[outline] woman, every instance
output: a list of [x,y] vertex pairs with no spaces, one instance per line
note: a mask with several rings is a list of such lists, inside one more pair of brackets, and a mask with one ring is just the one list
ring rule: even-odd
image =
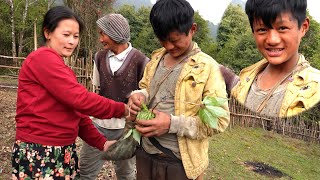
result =
[[64,64],[63,57],[70,57],[79,42],[79,36],[83,26],[79,17],[67,7],[58,6],[49,10],[45,15],[42,27],[42,34],[45,42],[44,46],[28,55],[22,66],[19,76],[19,80],[16,116],[16,141],[13,148],[12,164],[13,170],[12,177],[15,179],[25,178],[38,179],[46,178],[53,179],[73,179],[77,173],[78,158],[77,158],[75,141],[78,135],[87,143],[101,150],[106,150],[115,141],[107,141],[105,137],[98,132],[87,115],[91,115],[103,119],[107,119],[113,117],[119,118],[128,115],[128,109],[125,104],[111,100],[87,91],[83,86],[78,83],[75,74],[69,67]]

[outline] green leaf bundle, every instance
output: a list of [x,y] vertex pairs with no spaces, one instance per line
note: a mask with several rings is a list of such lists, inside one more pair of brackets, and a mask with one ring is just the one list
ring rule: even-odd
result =
[[147,104],[142,103],[142,108],[140,112],[138,113],[136,118],[139,120],[149,120],[155,118],[155,114],[148,109],[146,105]]
[[223,105],[227,102],[227,98],[216,97],[212,97],[206,96],[202,102],[201,108],[199,111],[199,116],[202,121],[202,122],[207,124],[212,128],[217,129],[218,127],[218,119],[222,117],[226,117],[226,119],[229,115],[229,112],[222,108]]
[[[139,120],[147,120],[155,118],[155,114],[149,110],[147,106],[145,105],[147,104],[142,103],[142,107],[140,112],[138,113],[136,118]],[[133,136],[134,140],[138,142],[140,144],[141,135],[140,134],[135,128],[131,128],[124,137],[123,139],[125,139],[131,136]]]

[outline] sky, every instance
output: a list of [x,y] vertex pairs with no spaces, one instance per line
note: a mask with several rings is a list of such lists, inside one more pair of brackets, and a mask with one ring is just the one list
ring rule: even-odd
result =
[[[228,5],[231,1],[232,0],[187,0],[195,10],[199,12],[199,13],[203,18],[212,22],[215,24],[218,24],[223,15],[224,11]],[[312,17],[319,22],[320,22],[320,13],[318,12],[320,9],[320,1],[318,0],[307,0],[309,12]],[[153,5],[157,1],[155,0],[150,0]]]

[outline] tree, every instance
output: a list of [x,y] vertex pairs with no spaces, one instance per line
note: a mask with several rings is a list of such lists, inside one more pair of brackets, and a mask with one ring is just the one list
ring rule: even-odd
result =
[[[0,52],[6,53],[8,49],[8,42],[10,34],[11,54],[13,57],[19,56],[25,56],[31,52],[34,48],[33,38],[34,34],[34,23],[36,23],[37,27],[41,27],[42,19],[47,10],[57,4],[57,0],[7,0],[5,1],[0,1],[0,8],[2,13],[0,15],[1,35],[2,45],[0,48]],[[79,48],[84,47],[87,49],[91,49],[97,50],[100,44],[97,42],[98,36],[96,29],[96,20],[102,15],[112,10],[114,0],[64,0],[64,2],[58,5],[66,5],[75,11],[83,19],[85,27],[80,43]],[[37,28],[37,34],[41,34],[41,28]],[[7,24],[10,24],[10,30]]]
[[[30,51],[32,51],[34,47],[33,44],[37,42],[33,42],[34,40],[33,36],[34,32],[33,24],[36,23],[39,16],[42,17],[46,11],[46,3],[45,1],[37,0],[23,0],[25,1],[20,1],[18,2],[15,10],[21,15],[16,15],[16,29],[18,37],[17,41],[18,49],[18,56],[23,56],[27,55]],[[41,24],[37,24],[38,27]],[[41,30],[41,27],[37,29]],[[24,48],[28,48],[25,51]]]
[[193,39],[196,43],[197,42],[202,51],[214,57],[215,54],[216,44],[213,38],[213,37],[210,36],[210,33],[208,21],[207,21],[200,16],[199,12],[196,12],[194,18],[195,16],[195,20],[194,20],[197,25],[197,31]]
[[0,43],[1,41],[0,48],[0,54],[5,55],[12,55],[12,49],[13,51],[12,45],[13,45],[15,41],[12,41],[12,38],[16,36],[12,36],[12,29],[11,16],[12,18],[11,13],[9,2],[10,1],[0,1],[0,27],[1,25],[0,32]]
[[252,35],[251,31],[247,31],[247,32],[238,38],[236,39],[232,37],[224,46],[224,48],[219,51],[218,56],[218,61],[232,69],[238,74],[242,69],[251,65],[262,59],[262,55],[261,55],[256,47],[254,39]]
[[161,45],[158,40],[154,34],[153,29],[151,28],[145,28],[139,33],[138,37],[133,43],[137,44],[134,46],[138,47],[142,51],[149,57],[150,57],[153,51],[157,49],[161,48]]
[[21,25],[22,23],[21,30],[19,33],[18,44],[18,53],[19,55],[22,54],[23,47],[23,43],[25,31],[25,27],[27,15],[28,12],[29,2],[28,0],[25,0],[24,10],[22,14],[22,20]]
[[[22,1],[16,0],[8,0],[3,3],[5,1],[0,1],[0,7],[3,13],[1,13],[0,17],[1,19],[0,24],[2,28],[1,33],[2,39],[5,41],[1,41],[4,46],[0,47],[0,52],[10,55],[7,53],[8,49],[7,44],[8,40],[8,36],[10,33],[11,51],[11,56],[15,57],[19,56],[23,56],[27,54],[33,50],[33,38],[29,38],[33,36],[33,28],[34,20],[40,16],[41,18],[46,10],[44,5],[45,1],[35,0],[26,0]],[[9,30],[8,24],[11,25]],[[28,37],[27,39],[24,37]]]
[[[11,25],[11,29],[12,45],[12,56],[15,57],[17,56],[16,50],[16,46],[15,31],[15,13],[13,0],[9,0],[8,3],[9,1],[10,9],[10,13],[11,17],[10,18]],[[14,58],[15,63],[17,63],[15,59]]]
[[145,7],[143,6],[136,10],[137,9],[133,6],[128,5],[124,5],[120,7],[119,8],[116,12],[121,14],[126,18],[127,18],[130,26],[131,36],[131,42],[134,47],[136,47],[149,57],[154,50],[160,48],[161,46],[158,40],[154,34],[152,27],[149,21],[149,16],[151,9],[150,7]]
[[[124,5],[120,7],[119,8],[116,12],[117,13],[121,14],[127,19],[130,26],[130,28],[131,42],[135,42],[139,35],[139,34],[148,23],[149,23],[146,15],[149,14],[150,10],[150,8],[146,8],[144,7],[139,9],[140,12],[137,12],[134,6],[128,5]],[[138,14],[141,13],[140,15]],[[147,18],[147,22],[146,20]]]
[[98,36],[96,23],[97,19],[101,17],[107,13],[109,13],[113,11],[113,4],[116,0],[64,0],[64,4],[70,8],[77,14],[82,18],[84,24],[84,28],[78,48],[75,53],[75,58],[77,58],[80,51],[80,55],[85,57],[86,58],[90,55],[89,51],[91,51],[95,52],[100,49],[101,45],[98,41]]
[[245,13],[243,9],[238,5],[230,4],[226,10],[223,16],[220,24],[218,29],[217,40],[217,53],[216,57],[217,61],[229,67],[238,73],[242,69],[254,63],[261,59],[261,56],[256,48],[249,22]]
[[303,38],[299,48],[299,50],[312,65],[313,66],[318,69],[320,69],[320,23],[319,23],[316,21],[310,16],[309,15],[310,21],[310,27],[304,38]]
[[225,11],[223,16],[219,25],[217,37],[218,50],[221,50],[228,41],[233,38],[235,39],[239,38],[248,31],[250,30],[250,28],[248,20],[246,15],[244,11],[240,5],[236,5],[230,4]]

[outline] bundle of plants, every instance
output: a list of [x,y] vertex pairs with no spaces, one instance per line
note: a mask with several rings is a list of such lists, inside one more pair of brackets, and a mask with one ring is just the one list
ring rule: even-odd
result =
[[[109,147],[107,151],[103,153],[103,159],[108,160],[122,160],[130,158],[134,156],[135,152],[138,147],[140,143],[140,139],[141,137],[139,133],[134,127],[135,123],[133,122],[126,122],[125,131],[124,129],[123,134],[121,138],[115,143]],[[155,118],[155,114],[148,110],[147,106],[144,104],[142,104],[142,109],[137,115],[137,119],[142,120],[147,120]]]

